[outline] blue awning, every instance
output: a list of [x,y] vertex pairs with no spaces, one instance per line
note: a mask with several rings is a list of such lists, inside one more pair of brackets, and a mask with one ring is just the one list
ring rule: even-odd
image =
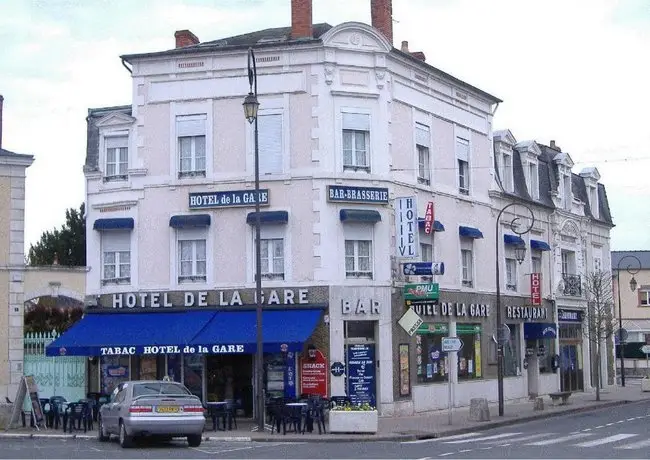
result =
[[211,222],[211,218],[209,214],[195,214],[191,215],[182,215],[172,216],[169,223],[170,227],[177,228],[200,227],[205,227],[210,226]]
[[459,235],[462,237],[472,238],[476,239],[483,238],[483,234],[480,230],[476,228],[463,226],[459,226]]
[[[433,227],[432,227],[434,232],[440,232],[445,231],[445,227],[444,226],[440,221],[434,220]],[[418,218],[418,225],[420,229],[424,229],[425,227],[425,222],[424,218]]]
[[525,246],[525,242],[524,241],[521,237],[514,235],[508,234],[504,234],[504,243],[507,245],[521,246]]
[[548,243],[547,243],[543,241],[531,239],[530,242],[530,246],[532,250],[545,251],[550,251],[551,249]]
[[526,340],[545,339],[555,338],[557,335],[556,323],[524,323],[524,337]]
[[[219,311],[210,322],[192,341],[192,345],[207,348],[207,353],[222,353],[223,347],[235,346],[238,351],[245,353],[256,353],[256,310],[246,310],[244,311]],[[262,327],[264,347],[264,352],[281,352],[281,344],[286,344],[289,351],[297,352],[302,350],[304,344],[313,332],[322,315],[322,309],[292,309],[288,310],[268,310],[263,312]]]
[[[288,211],[266,211],[264,212],[260,212],[260,224],[284,224],[288,223]],[[254,225],[256,221],[256,212],[252,212],[247,215],[247,224]]]
[[100,231],[105,230],[132,230],[134,227],[134,218],[105,218],[103,219],[96,219],[94,222],[93,228]]
[[87,314],[46,348],[46,356],[99,356],[111,354],[137,354],[160,353],[160,350],[154,351],[147,347],[179,347],[179,351],[167,350],[168,353],[183,352],[184,347],[202,330],[215,315],[215,311],[188,311],[184,312],[126,313],[103,313]]
[[376,223],[381,221],[381,216],[379,212],[375,210],[349,209],[340,209],[340,221],[345,222]]

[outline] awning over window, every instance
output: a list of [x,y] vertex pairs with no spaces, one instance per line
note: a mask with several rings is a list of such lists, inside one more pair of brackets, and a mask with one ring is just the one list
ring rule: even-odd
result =
[[483,238],[483,234],[480,230],[476,228],[463,226],[459,226],[459,234],[461,237],[472,238],[476,239]]
[[550,251],[551,249],[548,243],[547,243],[543,241],[531,239],[530,242],[530,246],[532,250],[546,251]]
[[94,230],[102,231],[103,230],[132,230],[134,227],[134,218],[105,218],[103,219],[95,219],[93,226]]
[[521,237],[514,235],[508,234],[504,234],[504,241],[505,245],[524,246],[525,246],[525,242],[524,241]]
[[375,210],[349,209],[340,209],[340,220],[343,222],[347,222],[354,223],[352,222],[369,223],[376,223],[381,221],[381,216],[379,212]]
[[[192,345],[206,347],[209,353],[218,353],[225,347],[235,346],[238,351],[245,353],[256,353],[256,310],[247,310],[245,311],[219,311],[210,322],[192,341]],[[281,351],[281,345],[286,344],[289,351],[297,352],[302,350],[304,343],[311,335],[322,316],[322,309],[292,309],[288,310],[268,310],[263,312],[262,328],[264,351],[269,353]]]
[[194,214],[190,215],[182,215],[172,216],[169,223],[170,227],[177,228],[200,227],[205,227],[210,226],[211,222],[211,218],[209,214]]
[[[266,211],[264,212],[260,212],[260,224],[284,224],[288,223],[288,218],[289,216],[287,211]],[[257,213],[253,212],[248,213],[246,221],[251,225],[255,225]]]
[[545,339],[555,338],[557,335],[556,323],[524,323],[524,337],[526,340]]
[[46,348],[46,356],[99,356],[111,354],[139,354],[156,353],[150,347],[180,347],[179,353],[207,324],[215,316],[215,311],[191,311],[187,312],[125,313],[101,313],[87,314]]
[[[434,220],[433,226],[432,227],[434,232],[440,232],[445,231],[445,227],[444,226],[440,221]],[[418,218],[418,225],[420,229],[424,229],[425,227],[425,222],[424,218]]]

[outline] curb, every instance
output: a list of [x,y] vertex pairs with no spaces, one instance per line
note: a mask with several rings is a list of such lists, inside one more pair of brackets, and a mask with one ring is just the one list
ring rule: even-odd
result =
[[[365,437],[361,437],[355,438],[341,434],[342,437],[305,438],[293,437],[289,439],[281,437],[273,437],[269,436],[257,438],[253,438],[251,442],[265,442],[288,443],[293,443],[297,442],[306,443],[342,443],[365,442],[395,442],[414,441],[418,439],[415,434],[397,434],[375,435],[370,434]],[[331,436],[338,436],[336,435],[327,434]]]

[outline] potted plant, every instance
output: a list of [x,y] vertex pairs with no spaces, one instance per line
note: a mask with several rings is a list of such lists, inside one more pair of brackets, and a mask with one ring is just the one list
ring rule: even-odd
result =
[[378,430],[378,411],[367,403],[360,404],[349,404],[333,406],[329,413],[329,429],[330,433],[370,433],[375,434]]

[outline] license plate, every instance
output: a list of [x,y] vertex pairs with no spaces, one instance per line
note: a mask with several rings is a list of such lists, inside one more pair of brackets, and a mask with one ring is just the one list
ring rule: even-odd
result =
[[158,413],[175,413],[179,412],[179,407],[177,406],[157,406],[156,411]]

